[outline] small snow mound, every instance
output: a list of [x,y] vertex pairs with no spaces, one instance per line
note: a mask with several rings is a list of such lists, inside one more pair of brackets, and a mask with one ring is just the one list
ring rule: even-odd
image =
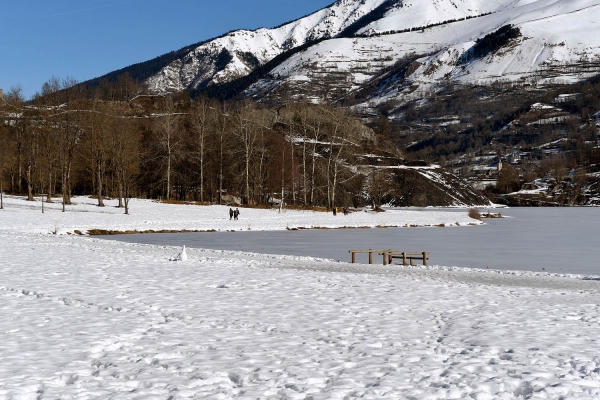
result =
[[187,259],[187,255],[185,245],[184,245],[182,251],[177,255],[178,256],[169,260],[171,261],[186,261]]

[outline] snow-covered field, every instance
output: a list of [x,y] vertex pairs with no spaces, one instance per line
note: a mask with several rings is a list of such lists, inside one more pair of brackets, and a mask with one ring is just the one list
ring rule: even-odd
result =
[[306,211],[284,210],[280,213],[277,209],[268,210],[241,208],[239,221],[229,221],[229,206],[166,205],[150,200],[132,199],[130,203],[130,215],[124,215],[124,209],[116,208],[117,201],[105,201],[107,207],[101,208],[96,206],[97,200],[85,197],[75,197],[72,206],[68,206],[63,214],[60,200],[50,204],[44,203],[44,214],[41,201],[27,202],[21,197],[8,197],[4,199],[5,209],[0,220],[1,224],[0,230],[34,233],[46,233],[71,234],[77,231],[84,233],[92,229],[100,229],[118,231],[152,231],[175,230],[257,231],[303,228],[374,227],[380,226],[399,227],[414,225],[421,226],[430,226],[442,224],[449,226],[476,224],[482,223],[468,217],[466,213],[457,213],[444,211],[423,213],[409,210],[391,210],[385,213],[369,212],[355,212],[344,217],[340,212],[336,217],[331,213]]
[[229,221],[226,207],[179,206],[132,200],[131,216],[124,216],[122,208],[97,208],[81,197],[65,214],[54,204],[41,215],[41,205],[9,196],[0,217],[0,398],[13,399],[102,399],[257,398],[340,399],[352,397],[402,399],[598,398],[600,394],[600,345],[598,338],[600,318],[600,277],[445,268],[353,265],[316,259],[188,248],[186,262],[168,261],[179,252],[179,248],[130,244],[65,234],[76,229],[198,229],[282,229],[293,226],[346,226],[409,225],[466,224],[473,222],[464,213],[401,211],[331,216],[322,213],[241,209],[240,221]]

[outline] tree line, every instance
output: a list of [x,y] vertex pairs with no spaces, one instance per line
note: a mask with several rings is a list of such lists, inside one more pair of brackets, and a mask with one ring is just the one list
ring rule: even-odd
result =
[[[40,93],[27,102],[19,87],[12,88],[0,103],[0,190],[26,195],[29,201],[42,194],[47,202],[61,200],[64,206],[70,204],[73,195],[93,195],[102,207],[107,197],[117,199],[119,207],[128,208],[128,198],[137,197],[222,204],[234,202],[251,205],[270,205],[282,201],[298,205],[331,207],[369,202],[375,187],[368,186],[375,175],[364,162],[364,153],[378,151],[376,134],[339,107],[298,102],[267,109],[254,101],[224,102],[202,97],[137,95],[141,87],[126,75],[113,82],[105,81],[94,87],[78,85],[74,80],[53,78],[44,84]],[[399,155],[399,151],[380,141],[380,146],[387,147],[387,153]]]

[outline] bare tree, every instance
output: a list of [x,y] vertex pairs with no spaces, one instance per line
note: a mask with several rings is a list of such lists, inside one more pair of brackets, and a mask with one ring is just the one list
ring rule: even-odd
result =
[[46,202],[51,203],[54,189],[57,170],[60,165],[60,123],[56,121],[61,117],[61,108],[65,106],[61,104],[61,84],[59,78],[53,77],[42,85],[42,89],[41,94],[36,94],[33,98],[32,103],[39,116],[36,122],[37,127],[40,129],[40,152],[41,160],[40,173],[46,177],[41,177],[42,182],[47,178],[47,182],[44,186],[48,188]]
[[[0,120],[0,209],[3,209],[3,200],[4,182],[5,174],[10,167],[15,162],[14,153],[15,148],[13,147],[14,142],[10,138],[9,129]],[[6,110],[2,103],[0,103],[0,114],[4,114]]]
[[237,108],[234,113],[235,128],[234,133],[240,143],[243,160],[244,170],[244,196],[247,205],[253,201],[250,197],[250,168],[254,155],[256,149],[256,145],[259,139],[261,130],[266,129],[263,125],[264,121],[259,119],[259,112],[250,108],[250,104],[246,103],[244,107]]
[[83,133],[81,118],[81,111],[78,107],[78,102],[82,97],[81,89],[77,86],[77,82],[73,79],[67,78],[61,84],[62,89],[60,93],[62,102],[57,110],[57,123],[61,131],[60,144],[61,153],[60,157],[61,163],[62,193],[63,213],[65,210],[65,205],[71,204],[71,175],[77,146],[80,144],[80,139]]
[[103,199],[104,178],[112,144],[109,138],[111,123],[114,117],[111,113],[112,110],[97,99],[94,99],[90,105],[90,111],[83,125],[85,133],[84,137],[88,154],[87,161],[91,164],[93,188],[95,187],[96,194],[99,208],[105,206]]
[[125,214],[129,214],[129,202],[139,174],[140,158],[140,150],[139,146],[140,140],[139,133],[134,127],[131,119],[123,119],[118,125],[123,131],[115,130],[116,134],[115,144],[116,162],[116,171],[119,183],[119,188],[123,191],[122,195],[124,199],[125,209]]
[[[312,111],[308,104],[301,104],[296,114],[296,124],[294,124],[295,129],[300,135],[302,142],[302,183],[303,203],[307,204],[308,197],[307,170],[307,142],[310,135],[311,125],[311,115]],[[290,135],[290,140],[293,144],[294,139],[291,132]]]
[[380,208],[384,197],[389,194],[393,187],[392,182],[392,177],[389,171],[383,170],[376,167],[372,167],[368,179],[367,189],[371,202],[371,207],[374,209]]
[[[7,121],[13,129],[13,135],[16,146],[16,189],[18,193],[22,193],[23,171],[23,161],[24,143],[26,128],[25,99],[23,95],[21,86],[17,85],[12,87],[8,93],[4,96],[6,103]],[[14,187],[10,189],[14,192]]]
[[343,129],[344,117],[338,112],[328,112],[330,118],[328,130],[327,134],[328,146],[327,171],[327,193],[328,205],[331,207],[335,207],[335,195],[336,191],[338,174],[340,169],[340,162],[347,143],[346,142],[346,135]]
[[122,107],[115,108],[115,113],[110,120],[111,124],[111,128],[109,133],[110,147],[110,158],[114,176],[117,183],[117,187],[118,207],[121,208],[125,207],[124,201],[125,197],[125,176],[129,176],[128,172],[131,168],[138,170],[131,165],[139,164],[139,133],[134,127],[132,119],[128,117]]
[[40,150],[43,163],[42,169],[48,182],[43,186],[47,187],[47,195],[46,202],[52,203],[52,196],[54,188],[54,179],[59,163],[58,133],[54,127],[47,118],[43,117],[43,119],[39,121],[41,131],[40,132]]
[[310,204],[314,206],[315,200],[316,176],[317,154],[317,147],[322,136],[322,129],[324,122],[322,118],[314,118],[310,126],[311,132],[311,142],[312,146],[310,150],[311,152],[311,165],[310,180],[311,178],[310,187]]
[[210,101],[206,98],[200,98],[198,101],[194,102],[192,106],[191,121],[195,136],[196,158],[199,170],[199,199],[202,203],[204,200],[204,177],[205,161],[207,152],[208,138],[211,132],[212,127],[211,124],[214,119],[214,110],[210,105]]
[[218,203],[222,204],[223,183],[224,177],[223,173],[224,163],[224,151],[229,139],[229,118],[231,117],[227,103],[222,103],[218,109],[215,109],[215,134],[218,156]]
[[172,97],[168,97],[165,101],[163,112],[157,124],[158,142],[157,144],[160,150],[160,157],[163,161],[165,189],[165,196],[167,200],[171,198],[171,191],[173,167],[174,161],[181,155],[179,154],[182,139],[181,126],[181,116],[176,112],[176,108]]

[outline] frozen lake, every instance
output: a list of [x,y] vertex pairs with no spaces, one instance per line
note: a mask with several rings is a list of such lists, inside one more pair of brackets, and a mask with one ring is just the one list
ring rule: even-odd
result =
[[[507,219],[486,219],[484,226],[408,228],[272,231],[159,234],[150,234],[107,236],[101,237],[128,242],[162,245],[168,245],[227,250],[239,250],[261,253],[320,257],[350,262],[349,249],[396,249],[400,251],[430,251],[430,265],[438,265],[480,268],[576,273],[600,275],[600,251],[598,243],[600,208],[511,208],[499,210]],[[367,254],[358,254],[357,262],[367,263]],[[374,263],[382,263],[381,256],[374,255]],[[467,210],[456,210],[458,214]]]

